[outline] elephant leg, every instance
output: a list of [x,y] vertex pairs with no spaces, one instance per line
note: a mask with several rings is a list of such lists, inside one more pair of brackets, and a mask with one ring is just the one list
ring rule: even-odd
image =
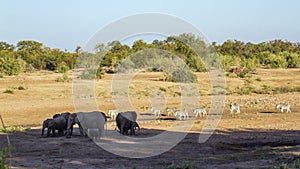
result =
[[126,135],[128,135],[128,130],[131,130],[129,128],[125,128],[124,130]]
[[80,134],[81,136],[85,135],[84,132],[83,128],[80,123],[79,125],[78,123],[79,127]]
[[58,136],[63,136],[64,135],[64,131],[65,130],[61,129],[59,130],[58,131]]
[[130,133],[130,135],[135,135],[135,128],[133,124],[131,124]]
[[51,130],[53,129],[49,128],[47,130],[47,137],[49,137],[51,133]]
[[124,135],[125,134],[125,130],[126,130],[124,126],[122,124],[120,128],[120,133]]
[[133,135],[135,135],[135,131],[134,127],[132,127],[131,132],[130,134]]
[[52,137],[55,137],[56,133],[55,132],[55,128],[53,128],[52,131]]
[[44,132],[45,128],[43,126],[42,131],[42,135],[41,136],[45,135],[44,134]]

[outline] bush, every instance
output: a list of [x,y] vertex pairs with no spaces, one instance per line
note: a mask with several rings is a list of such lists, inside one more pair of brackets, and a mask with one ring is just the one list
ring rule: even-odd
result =
[[270,58],[268,66],[270,68],[285,68],[287,67],[286,58],[282,55],[278,55],[272,54],[271,53]]
[[197,80],[196,74],[195,76],[191,71],[184,69],[179,69],[181,70],[177,70],[172,73],[172,80],[173,82],[182,83],[195,83]]
[[25,67],[25,72],[34,72],[35,68],[31,65],[33,64],[29,64],[27,63]]
[[7,89],[2,93],[11,94],[15,93],[12,91],[14,90]]
[[244,67],[235,67],[230,69],[230,73],[235,73],[238,77],[243,78],[247,77],[246,76],[250,71],[248,68]]
[[26,90],[27,88],[23,86],[20,86],[16,89],[21,90]]
[[285,58],[286,62],[286,67],[289,68],[299,68],[300,66],[300,59],[299,54],[286,52],[281,53],[282,57]]
[[64,74],[60,77],[59,77],[55,80],[58,82],[68,82],[72,79],[71,78],[70,79],[66,73]]
[[61,73],[65,73],[70,70],[69,69],[68,65],[64,62],[61,62],[63,63],[59,64],[58,68],[58,72]]
[[88,79],[86,80],[90,79],[94,79],[96,78],[101,79],[104,74],[104,70],[102,69],[96,69],[98,70],[92,69],[89,69],[82,71],[80,75],[79,74],[79,78],[84,79]]
[[9,169],[9,168],[6,164],[6,159],[8,158],[7,149],[6,147],[3,147],[0,152],[0,169]]
[[261,82],[262,81],[260,77],[259,77],[255,79],[256,81]]
[[0,51],[0,72],[1,72],[5,75],[9,75],[9,76],[13,75],[17,75],[25,70],[26,63],[25,62],[25,61],[20,58],[15,58],[13,53],[11,52],[6,52]]
[[24,128],[20,126],[11,126],[4,128],[0,128],[0,132],[8,133],[17,132],[24,131]]

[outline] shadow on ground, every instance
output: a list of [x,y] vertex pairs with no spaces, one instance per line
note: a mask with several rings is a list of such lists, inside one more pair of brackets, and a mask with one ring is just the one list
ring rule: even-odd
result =
[[[166,168],[174,166],[180,167],[189,166],[197,168],[267,168],[279,165],[283,162],[290,162],[294,158],[298,158],[300,153],[300,130],[291,131],[287,130],[255,130],[246,128],[239,130],[218,130],[204,143],[198,143],[199,134],[195,133],[190,133],[177,145],[169,151],[157,156],[141,159],[132,159],[118,156],[106,151],[99,147],[92,141],[88,138],[80,136],[78,130],[76,129],[72,138],[58,137],[40,138],[41,130],[33,130],[22,132],[8,133],[10,141],[13,146],[12,156],[9,160],[11,168],[107,168]],[[160,130],[143,129],[137,132],[137,136],[131,136],[137,138],[151,136],[163,132]],[[1,133],[0,136],[0,147],[7,147],[6,134]]]

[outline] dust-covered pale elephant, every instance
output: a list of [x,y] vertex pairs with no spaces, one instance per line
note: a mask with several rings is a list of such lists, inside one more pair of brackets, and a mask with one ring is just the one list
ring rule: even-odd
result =
[[90,138],[95,139],[99,138],[103,133],[104,135],[104,125],[105,125],[107,121],[107,117],[106,116],[103,112],[98,111],[95,111],[91,112],[80,112],[76,113],[77,115],[77,117],[84,131]]

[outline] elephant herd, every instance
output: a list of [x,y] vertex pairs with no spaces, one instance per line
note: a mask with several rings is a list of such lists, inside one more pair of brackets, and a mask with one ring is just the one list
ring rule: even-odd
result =
[[[42,130],[42,136],[43,138],[45,129],[47,129],[47,133],[46,136],[48,137],[53,136],[51,137],[60,136],[65,136],[69,138],[73,135],[73,127],[76,123],[79,127],[80,135],[83,136],[96,137],[100,137],[104,132],[104,127],[107,122],[107,117],[104,112],[96,111],[91,112],[79,112],[75,113],[65,112],[60,114],[56,114],[51,118],[49,118],[43,121]],[[116,117],[116,124],[118,128],[120,133],[124,135],[135,135],[135,129],[141,130],[137,122],[136,123],[137,117],[137,113],[134,111],[128,111],[126,112],[120,112]],[[130,133],[127,132],[130,130]]]

